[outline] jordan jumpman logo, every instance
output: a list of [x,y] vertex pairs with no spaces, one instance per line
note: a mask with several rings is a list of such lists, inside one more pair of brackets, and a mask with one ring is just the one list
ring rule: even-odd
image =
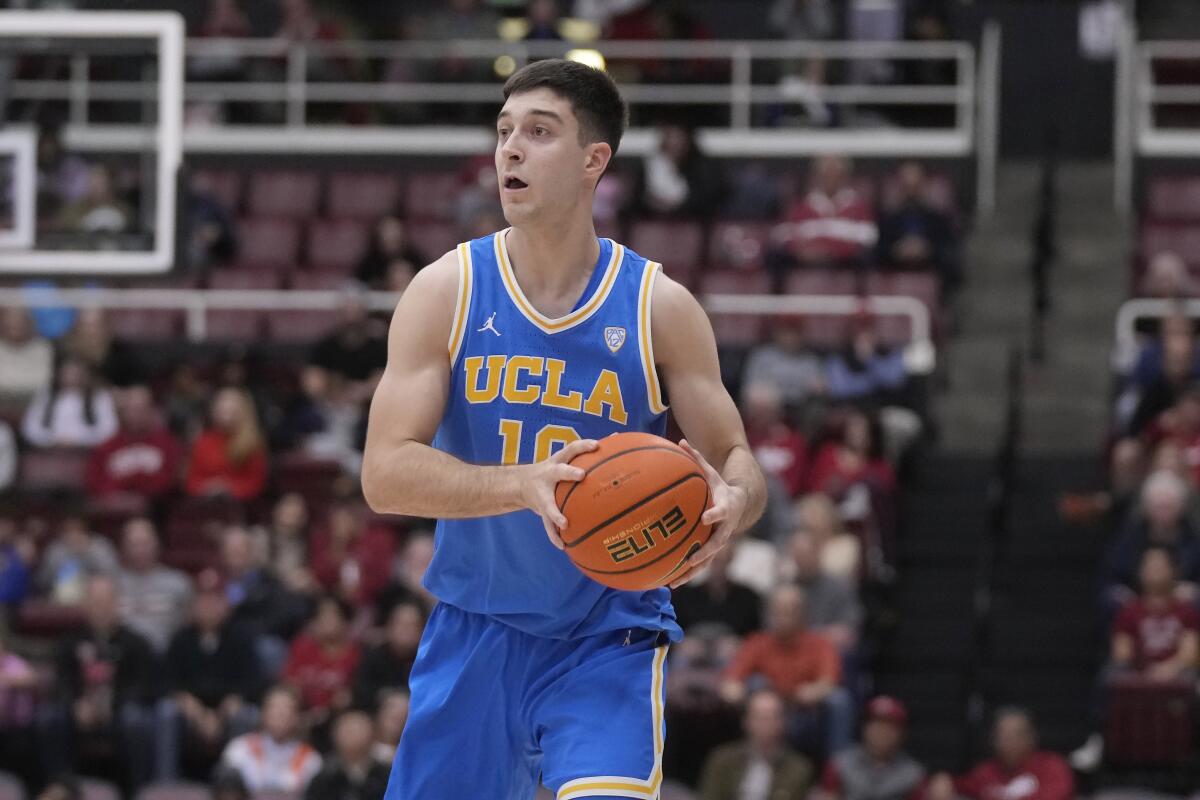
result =
[[497,312],[493,312],[487,319],[484,325],[476,331],[479,332],[490,331],[499,337],[501,334],[494,326],[494,319]]

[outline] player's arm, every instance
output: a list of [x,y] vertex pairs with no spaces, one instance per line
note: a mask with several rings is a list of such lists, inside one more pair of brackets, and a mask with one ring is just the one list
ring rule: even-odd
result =
[[450,373],[448,345],[459,280],[458,256],[453,251],[418,273],[399,301],[390,326],[387,365],[371,403],[362,471],[362,484],[365,500],[375,512],[434,518],[455,518],[488,516],[529,508],[542,515],[550,539],[561,547],[556,529],[566,524],[554,501],[555,483],[582,479],[583,471],[566,463],[576,455],[596,447],[593,439],[573,442],[545,461],[530,465],[488,466],[469,464],[430,446],[447,404]]
[[714,505],[703,515],[702,521],[716,526],[708,543],[690,559],[688,571],[672,584],[672,588],[688,581],[735,533],[746,529],[759,519],[767,502],[764,477],[751,452],[739,412],[721,380],[714,334],[706,313],[688,290],[664,275],[657,276],[653,290],[651,323],[655,362],[666,389],[676,421],[686,438],[680,443],[696,457],[706,473]]

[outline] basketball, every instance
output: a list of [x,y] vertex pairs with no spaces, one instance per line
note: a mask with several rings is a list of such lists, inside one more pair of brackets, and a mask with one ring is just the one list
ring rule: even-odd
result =
[[663,586],[683,571],[684,562],[708,540],[711,527],[699,521],[710,502],[708,484],[697,462],[680,446],[656,435],[638,432],[617,433],[600,440],[596,450],[579,455],[569,463],[585,470],[585,476],[578,482],[559,482],[555,499],[568,524],[561,534],[567,555],[585,575],[611,588],[635,591]]

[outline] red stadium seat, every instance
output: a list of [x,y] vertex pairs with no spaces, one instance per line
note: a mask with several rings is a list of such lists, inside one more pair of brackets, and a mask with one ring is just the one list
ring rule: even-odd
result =
[[667,274],[674,276],[676,272],[689,274],[694,273],[704,262],[704,231],[698,222],[650,221],[634,224],[629,233],[629,247],[644,257],[662,263]]
[[327,211],[332,217],[374,220],[395,211],[400,197],[400,181],[398,176],[355,172],[342,172],[331,175],[329,181]]
[[206,785],[197,783],[157,783],[146,786],[137,793],[136,800],[211,800],[211,793]]
[[[461,189],[461,180],[458,172],[427,172],[415,173],[408,176],[405,197],[406,214],[408,218],[426,220],[450,220],[454,218],[455,204]],[[414,231],[420,226],[413,226]]]
[[64,489],[82,491],[85,487],[85,479],[88,456],[88,451],[71,448],[54,448],[39,450],[29,450],[20,456],[18,482],[21,489],[28,492],[49,491]]
[[1148,216],[1157,220],[1172,221],[1200,221],[1200,176],[1192,175],[1181,175],[1151,178],[1147,189],[1146,210]]
[[250,218],[239,221],[239,254],[238,261],[244,268],[255,269],[291,270],[297,265],[299,254],[300,232],[298,223],[292,220],[260,218]]
[[750,222],[718,222],[713,227],[708,246],[709,260],[713,267],[724,269],[757,270],[762,267],[770,236],[771,224]]
[[319,174],[309,171],[266,171],[253,173],[250,179],[247,208],[249,214],[256,216],[301,219],[313,216],[317,209],[320,187]]
[[1157,255],[1164,252],[1173,252],[1181,256],[1191,269],[1200,268],[1200,225],[1193,226],[1152,222],[1142,225],[1140,237],[1140,249],[1142,257],[1147,263]]
[[[790,295],[820,296],[824,295],[851,296],[858,294],[858,277],[851,273],[839,271],[802,269],[789,274],[785,284],[786,293]],[[805,339],[811,346],[825,348],[838,346],[846,340],[849,328],[848,316],[837,314],[806,314],[804,318]]]
[[351,274],[369,245],[370,230],[367,223],[352,219],[338,219],[334,220],[316,220],[311,223],[308,230],[307,261],[311,268],[326,271],[340,271],[345,274]]
[[89,525],[93,531],[115,542],[119,540],[123,527],[128,520],[149,513],[149,504],[145,498],[139,495],[127,494],[116,494],[91,500],[88,511]]
[[936,274],[928,272],[902,272],[898,273],[877,273],[870,276],[867,282],[867,294],[895,296],[909,296],[920,300],[935,318],[940,306],[940,281]]
[[332,498],[335,481],[344,473],[338,461],[314,458],[302,453],[289,453],[280,457],[275,464],[275,482],[277,490],[281,493],[295,492],[304,496],[310,503],[327,501]]
[[292,310],[267,312],[267,329],[269,338],[274,341],[288,343],[306,343],[313,342],[327,335],[336,328],[340,320],[339,311],[309,310],[298,311]]
[[186,572],[194,577],[207,569],[216,567],[219,560],[215,546],[211,543],[196,547],[167,547],[162,554],[162,560],[165,565]]
[[[765,318],[761,315],[725,314],[710,315],[718,344],[725,346],[748,346],[759,342],[765,327]],[[770,276],[763,273],[748,273],[736,271],[706,273],[700,281],[701,294],[770,294]]]
[[431,261],[436,259],[445,253],[455,248],[459,241],[458,233],[455,225],[451,223],[443,223],[431,222],[411,223],[406,226],[407,233],[411,240],[413,247]]
[[1137,679],[1123,679],[1109,687],[1108,715],[1105,733],[1105,759],[1111,764],[1128,767],[1181,766],[1188,762],[1192,749],[1194,687],[1189,680],[1163,684]]
[[40,638],[56,639],[81,627],[85,622],[84,610],[79,606],[63,605],[44,600],[30,599],[23,603],[17,612],[14,626],[17,632],[24,636]]
[[321,272],[300,272],[293,275],[290,282],[290,288],[296,290],[319,291],[340,291],[353,279],[342,272],[336,271],[323,271]]
[[135,310],[117,310],[110,312],[107,318],[112,331],[118,339],[136,342],[160,342],[178,339],[184,327],[185,311],[170,309],[137,309]]
[[196,178],[205,183],[207,190],[221,205],[228,213],[235,214],[239,211],[242,188],[243,173],[233,169],[205,169],[196,171]]
[[283,280],[282,274],[263,270],[232,269],[215,269],[209,276],[209,288],[223,290],[271,290],[278,289],[282,286]]
[[206,319],[207,339],[213,341],[252,341],[262,337],[264,312],[252,309],[217,309],[207,311],[205,315]]

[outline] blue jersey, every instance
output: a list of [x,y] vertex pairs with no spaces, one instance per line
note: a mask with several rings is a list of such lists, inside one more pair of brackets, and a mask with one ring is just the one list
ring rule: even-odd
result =
[[[529,303],[516,280],[502,231],[458,246],[460,281],[449,346],[451,369],[448,400],[433,446],[471,464],[514,464],[541,461],[575,438],[600,438],[622,430],[664,434],[666,409],[654,367],[650,328],[650,296],[659,265],[608,239],[600,239],[600,255],[587,289],[573,311],[557,319],[546,318]],[[681,637],[666,588],[634,593],[609,589],[584,576],[548,539],[539,517],[529,509],[490,517],[438,521],[434,555],[423,582],[439,601],[486,616],[536,636],[566,639],[631,628],[666,631],[672,640]]]

